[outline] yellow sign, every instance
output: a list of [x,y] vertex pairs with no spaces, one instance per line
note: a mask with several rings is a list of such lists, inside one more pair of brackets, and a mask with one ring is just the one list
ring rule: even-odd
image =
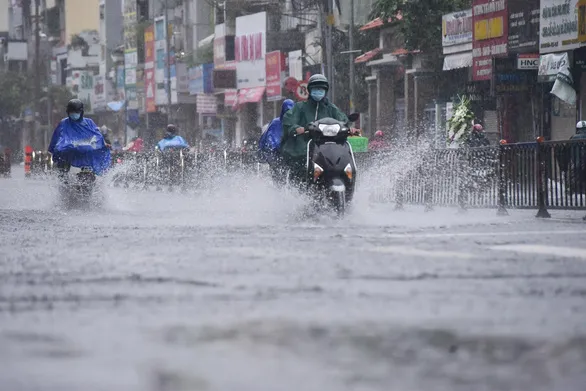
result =
[[475,22],[474,29],[474,39],[477,41],[495,38],[502,37],[504,28],[504,21],[502,16],[499,17],[481,20]]
[[328,14],[327,17],[326,21],[328,26],[334,26],[335,24],[335,15],[333,14]]
[[578,41],[581,42],[586,42],[586,0],[579,0],[577,4],[578,18]]

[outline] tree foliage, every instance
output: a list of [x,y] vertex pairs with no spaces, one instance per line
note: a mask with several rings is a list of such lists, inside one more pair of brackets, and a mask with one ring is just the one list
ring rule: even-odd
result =
[[400,30],[404,37],[407,50],[420,50],[434,60],[441,59],[442,47],[442,15],[452,12],[467,9],[471,7],[471,0],[376,0],[370,17],[375,18],[379,17],[385,21],[390,18],[394,19],[397,14],[402,14],[402,20],[397,22],[400,26]]
[[0,72],[0,117],[8,117],[10,116],[19,117],[26,104],[31,102],[30,101],[32,89],[31,88],[31,84],[26,75],[16,72],[9,72]]
[[62,112],[71,98],[72,100],[74,96],[68,87],[63,85],[51,85],[49,91],[49,96],[52,102],[53,108]]

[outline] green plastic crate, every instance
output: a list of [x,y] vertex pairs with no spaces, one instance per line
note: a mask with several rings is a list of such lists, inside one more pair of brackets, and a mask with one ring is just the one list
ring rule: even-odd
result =
[[348,139],[347,139],[350,144],[352,148],[353,152],[358,153],[363,152],[367,152],[368,150],[368,138],[364,137],[348,137]]

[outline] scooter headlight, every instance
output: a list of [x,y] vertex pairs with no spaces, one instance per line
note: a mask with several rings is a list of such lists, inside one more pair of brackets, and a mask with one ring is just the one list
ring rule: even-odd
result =
[[325,124],[321,124],[318,126],[323,135],[327,137],[333,137],[337,135],[341,128],[342,127],[338,124],[331,124],[329,125]]

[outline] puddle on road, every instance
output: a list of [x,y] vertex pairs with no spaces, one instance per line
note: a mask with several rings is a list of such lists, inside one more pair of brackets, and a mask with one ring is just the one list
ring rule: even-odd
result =
[[[378,324],[357,324],[348,326],[310,325],[275,320],[250,322],[227,326],[192,328],[185,326],[170,327],[162,331],[161,342],[187,354],[197,354],[203,364],[193,363],[191,372],[181,372],[181,364],[175,368],[175,376],[187,379],[191,373],[203,374],[210,390],[220,390],[229,385],[225,379],[240,371],[231,368],[253,367],[254,372],[271,366],[271,360],[286,363],[298,361],[314,368],[315,372],[287,387],[277,388],[284,390],[306,389],[304,382],[325,380],[329,384],[339,384],[337,390],[352,390],[359,389],[386,390],[390,389],[467,391],[480,389],[493,390],[507,389],[541,391],[561,390],[576,391],[586,382],[586,336],[556,343],[522,338],[490,336],[464,336],[446,330],[420,329],[398,329]],[[247,363],[239,362],[225,363],[220,374],[204,364],[213,358],[205,357],[205,352],[223,351],[228,358],[236,352],[244,352],[254,360]],[[276,373],[267,372],[265,386],[270,387]],[[261,384],[257,383],[241,383],[242,389],[251,389]]]

